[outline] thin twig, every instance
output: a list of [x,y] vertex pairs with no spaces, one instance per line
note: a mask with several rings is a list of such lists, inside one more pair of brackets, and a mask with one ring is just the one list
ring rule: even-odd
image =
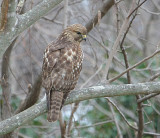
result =
[[155,109],[157,108],[153,105],[151,105],[154,111],[160,116],[160,112],[159,109]]
[[62,112],[60,112],[59,118],[60,126],[61,134],[61,138],[65,138],[66,132],[66,123],[63,119]]
[[[103,5],[99,10],[100,12],[101,10],[101,18],[103,18],[103,17],[113,5],[114,4],[114,0],[110,0],[106,1]],[[98,13],[91,19],[93,20],[91,20],[85,25],[87,29],[88,33],[89,32],[93,29],[91,28],[94,28],[94,25],[95,27],[98,22]]]
[[81,129],[85,128],[94,127],[99,125],[103,125],[104,124],[113,122],[113,120],[106,120],[108,121],[104,121],[92,124],[93,125],[80,126],[75,127],[72,129]]
[[[135,13],[131,21],[130,22],[128,27],[125,33],[121,43],[120,46],[121,49],[123,54],[126,67],[126,69],[130,67],[129,66],[126,52],[124,48],[123,47],[123,43],[125,39],[126,35],[127,35],[132,23],[133,23],[133,21],[135,18],[137,14],[138,7],[143,4],[143,1],[140,5],[139,2],[141,1],[138,1],[138,5],[132,13],[136,12]],[[142,104],[137,102],[138,106],[138,116],[139,120],[138,125],[138,132],[137,137],[140,138],[142,137],[143,133],[144,124],[143,119],[144,121],[143,116]],[[127,77],[128,83],[131,83],[131,80],[129,70],[127,73]],[[137,100],[141,98],[138,94],[137,97],[136,95]],[[131,15],[130,13],[129,17]]]
[[125,19],[122,25],[116,40],[112,48],[112,51],[110,52],[108,61],[107,61],[105,70],[106,76],[103,77],[102,81],[106,80],[106,79],[108,75],[109,68],[112,61],[113,57],[116,53],[117,51],[118,45],[120,41],[124,31],[125,31],[128,25],[129,19],[132,14],[147,0],[143,0],[145,1],[143,2],[139,5],[133,10],[134,4],[134,0],[132,1],[132,5],[128,13],[128,15]]
[[121,138],[123,137],[120,129],[119,126],[118,120],[117,120],[115,112],[111,103],[110,102],[108,103],[112,113],[112,116],[116,126],[118,134],[118,137]]
[[160,93],[155,93],[147,95],[142,98],[137,100],[137,103],[141,103],[145,101],[146,100],[147,100],[160,94]]
[[[124,21],[122,25],[118,35],[115,42],[114,41],[114,46],[113,44],[112,49],[109,55],[109,59],[107,60],[105,69],[104,69],[106,74],[107,75],[103,77],[102,80],[103,81],[107,79],[105,78],[107,78],[110,66],[111,63],[113,58],[117,51],[118,46],[122,36],[123,36],[123,33],[126,29],[128,25],[129,20],[129,16],[127,16]],[[132,1],[132,6],[130,7],[129,14],[132,13],[133,5],[134,5]]]
[[25,99],[18,108],[15,112],[15,114],[19,113],[30,107],[36,103],[39,97],[40,92],[41,88],[42,79],[41,78],[41,73],[37,78],[33,86],[32,87],[31,91],[29,92],[31,93],[28,93]]
[[78,103],[75,103],[70,116],[68,126],[67,133],[67,137],[70,137],[70,135],[71,131],[70,133],[72,126],[72,121],[74,114],[76,111],[79,105],[79,101]]
[[108,101],[109,102],[115,107],[122,117],[127,124],[129,126],[133,129],[137,131],[138,129],[134,126],[133,126],[129,123],[124,115],[121,111],[115,104],[113,101],[106,97],[106,98]]
[[[89,36],[97,42],[107,53],[110,53],[110,49],[103,44],[98,41],[92,34],[87,35]],[[112,58],[120,64],[120,65],[125,66],[115,55],[114,57]]]
[[119,78],[127,72],[131,70],[142,63],[148,60],[153,57],[160,52],[160,50],[156,50],[153,54],[147,57],[146,57],[142,60],[130,67],[123,72],[117,76],[107,81],[110,83],[114,81]]
[[[135,18],[137,14],[137,10],[136,12],[133,16],[126,31],[124,34],[123,38],[120,44],[120,47],[122,51],[124,58],[126,69],[129,68],[128,57],[127,59],[127,54],[123,46],[123,44],[127,34],[128,34],[129,31],[133,22],[133,21]],[[127,72],[127,76],[128,84],[132,83],[131,82],[131,80],[129,71]]]
[[119,28],[120,23],[119,14],[118,15],[119,11],[118,2],[117,4],[116,0],[115,1],[115,5],[114,3],[116,15],[116,24],[117,32],[117,37],[120,29]]
[[147,12],[154,15],[158,15],[159,17],[160,13],[153,12],[143,7],[140,8]]
[[137,6],[130,14],[129,12],[128,19],[140,6],[144,4],[147,0],[145,0]]
[[159,133],[149,132],[145,132],[142,134],[147,135],[156,136],[160,136],[160,134]]
[[151,77],[148,81],[152,81],[159,77],[160,75],[160,73],[158,73],[152,76]]

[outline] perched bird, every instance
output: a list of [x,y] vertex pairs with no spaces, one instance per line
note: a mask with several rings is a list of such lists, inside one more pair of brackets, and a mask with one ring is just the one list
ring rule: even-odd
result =
[[80,43],[82,40],[86,40],[86,35],[87,31],[85,27],[80,24],[73,24],[65,29],[59,36],[55,41],[48,45],[46,49],[45,49],[43,61],[42,72],[42,84],[43,86],[46,90],[47,101],[48,113],[47,119],[49,122],[53,122],[57,120],[59,117],[59,113],[70,91],[74,89],[77,83],[82,66],[83,55]]

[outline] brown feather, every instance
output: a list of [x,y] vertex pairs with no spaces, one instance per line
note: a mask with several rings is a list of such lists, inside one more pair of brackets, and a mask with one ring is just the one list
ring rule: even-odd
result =
[[63,97],[63,92],[52,91],[51,89],[50,94],[49,108],[50,108],[48,112],[47,120],[50,122],[53,122],[57,120],[58,118],[59,120],[59,114],[62,103]]
[[[62,34],[58,37],[56,41],[49,44],[44,53],[44,57],[42,69],[42,84],[45,89],[46,89],[48,112],[48,116],[47,118],[49,122],[55,121],[58,119],[60,110],[62,107],[70,91],[74,89],[77,83],[82,66],[83,54],[80,46],[80,42],[84,39],[82,39],[82,35],[86,35],[87,30],[86,29],[86,28],[79,24],[75,24],[75,25],[70,26],[62,32]],[[81,34],[80,36],[77,32],[78,32],[82,33]]]

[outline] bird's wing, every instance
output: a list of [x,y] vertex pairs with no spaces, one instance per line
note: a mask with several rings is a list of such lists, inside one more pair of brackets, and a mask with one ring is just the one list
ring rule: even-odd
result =
[[[54,71],[57,71],[55,70],[61,68],[61,62],[59,61],[62,55],[61,54],[61,50],[68,46],[68,44],[64,42],[55,43],[51,42],[53,43],[49,44],[44,53],[43,63],[42,68],[42,83],[43,87],[48,91],[46,91],[47,101],[47,105],[49,113],[48,114],[48,118],[49,122],[51,119],[52,121],[56,119],[59,112],[55,113],[54,116],[52,115],[54,110],[51,111],[50,109],[54,107],[50,107],[55,104],[56,101],[54,100],[53,102],[51,98],[56,98],[56,96],[62,95],[61,99],[63,99],[63,92],[59,93],[61,92],[55,93],[55,91],[53,89],[54,86],[52,85],[58,82],[61,82],[61,74],[57,74],[59,73]],[[61,106],[61,104],[59,104],[59,109]],[[60,103],[62,102],[61,100]],[[56,105],[58,105],[57,103]]]
[[65,43],[62,41],[53,42],[55,41],[51,42],[48,46],[49,47],[51,52],[53,52],[57,50],[63,49],[65,47]]
[[42,73],[42,86],[43,84],[44,88],[49,89],[50,84],[51,86],[50,82],[51,83],[49,79],[48,79],[51,73],[57,62],[59,57],[60,57],[60,49],[64,48],[66,46],[62,44],[55,43],[51,42],[53,43],[49,44],[45,50],[43,57]]

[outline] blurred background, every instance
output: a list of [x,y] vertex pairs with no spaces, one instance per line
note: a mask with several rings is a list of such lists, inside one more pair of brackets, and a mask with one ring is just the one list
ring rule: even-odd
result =
[[[42,18],[21,34],[16,41],[11,53],[9,67],[10,79],[9,81],[12,95],[11,98],[11,111],[13,112],[20,106],[21,102],[25,99],[30,88],[34,86],[36,80],[40,74],[43,60],[43,52],[47,45],[56,39],[66,26],[77,23],[85,25],[89,21],[95,16],[100,8],[104,4],[105,0],[68,0],[67,14],[64,10],[64,3],[60,4],[50,11],[46,16]],[[114,5],[109,11],[89,33],[87,36],[87,41],[81,43],[84,54],[83,67],[76,89],[97,85],[101,82],[103,76],[106,75],[105,71],[106,63],[109,54],[116,39],[122,24],[131,6],[131,1],[126,0],[122,0]],[[126,123],[116,108],[110,106],[108,100],[104,98],[94,99],[81,102],[78,105],[71,121],[71,127],[69,137],[98,138],[112,138],[119,137],[114,118],[115,116],[120,130],[123,137],[128,138],[134,138],[137,132],[130,128]],[[139,8],[124,40],[123,44],[127,57],[129,66],[132,66],[144,58],[153,54],[160,45],[160,0],[148,0]],[[57,138],[61,136],[59,122],[51,123],[47,122],[46,117],[46,113],[36,118],[32,121],[17,129],[16,132],[19,137],[26,138]],[[152,81],[159,81],[160,65],[158,54],[130,71],[130,83],[138,83]],[[148,123],[144,127],[144,131],[158,133],[160,133],[160,97],[158,96],[144,102],[145,105],[143,109],[144,117],[144,123]],[[111,98],[112,102],[114,102],[124,115],[130,124],[136,127],[136,122],[138,121],[136,96],[121,96]],[[119,47],[110,67],[109,73],[107,79],[111,79],[121,73],[126,69],[121,47]],[[63,107],[62,115],[68,126],[71,113],[75,109],[74,104]],[[42,0],[27,0],[22,11],[22,14],[34,8]],[[127,84],[128,82],[126,74],[120,78],[112,82],[111,84]],[[39,100],[43,98],[45,91],[42,87]],[[145,138],[149,138],[154,136],[148,135],[144,135]],[[151,78],[156,75],[158,76],[153,79]],[[0,89],[0,93],[2,96],[2,89]]]

